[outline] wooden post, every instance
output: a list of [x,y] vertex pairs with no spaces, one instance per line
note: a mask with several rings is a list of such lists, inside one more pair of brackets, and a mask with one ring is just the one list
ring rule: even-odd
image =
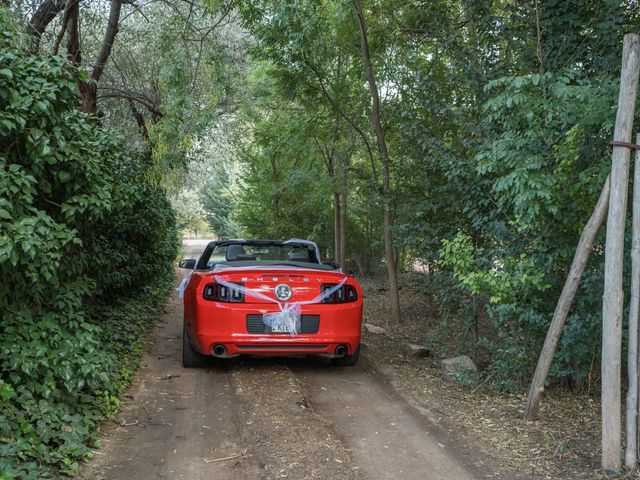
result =
[[544,383],[548,374],[562,331],[590,254],[593,242],[603,222],[607,212],[610,190],[610,179],[608,176],[593,212],[582,232],[570,269],[569,273],[555,309],[530,387],[524,415],[525,420],[536,420],[541,396],[544,390]]
[[[618,470],[621,466],[621,349],[623,298],[623,268],[624,240],[629,172],[630,148],[621,146],[613,146],[611,183],[606,238],[603,306],[602,381],[602,466],[605,471]],[[640,37],[636,34],[624,35],[621,80],[614,135],[614,141],[630,142],[631,138],[640,66]]]
[[[635,469],[637,462],[637,428],[638,406],[638,321],[640,306],[640,151],[636,151],[636,159],[634,167],[633,195],[632,200],[632,236],[631,265],[631,282],[628,339],[628,374],[629,384],[627,394],[626,432],[625,467]],[[640,143],[640,134],[636,135],[636,144]]]

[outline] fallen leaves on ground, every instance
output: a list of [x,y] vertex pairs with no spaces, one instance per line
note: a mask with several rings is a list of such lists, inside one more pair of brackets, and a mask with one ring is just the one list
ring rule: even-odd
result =
[[[403,319],[402,325],[390,325],[387,298],[383,279],[372,278],[361,281],[366,294],[365,307],[365,322],[384,327],[388,333],[384,335],[364,334],[364,340],[369,356],[392,380],[394,384],[414,405],[427,410],[436,421],[469,448],[480,448],[487,457],[497,460],[501,467],[510,471],[518,478],[584,480],[608,478],[599,471],[601,430],[599,398],[592,395],[577,395],[565,390],[558,389],[547,391],[542,402],[538,421],[528,422],[522,419],[527,394],[507,395],[492,392],[485,384],[476,389],[467,389],[442,379],[440,375],[440,362],[435,352],[435,358],[405,358],[404,346],[407,342],[426,344],[430,331],[440,322],[428,297],[418,287],[406,286],[400,290]],[[640,478],[637,474],[623,478]]]

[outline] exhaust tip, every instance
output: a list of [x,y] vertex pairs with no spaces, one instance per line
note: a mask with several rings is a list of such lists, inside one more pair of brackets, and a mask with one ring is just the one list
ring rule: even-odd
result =
[[213,356],[218,357],[222,357],[226,356],[226,348],[224,345],[218,344],[213,347],[212,352]]
[[341,358],[347,355],[347,347],[344,345],[340,345],[336,347],[335,352],[336,357]]

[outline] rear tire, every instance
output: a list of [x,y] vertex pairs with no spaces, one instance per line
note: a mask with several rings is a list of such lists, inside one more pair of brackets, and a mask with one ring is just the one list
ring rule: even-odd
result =
[[183,354],[182,359],[183,367],[188,368],[194,368],[206,366],[208,362],[208,357],[194,350],[189,341],[186,329],[186,325],[183,325]]
[[355,366],[358,362],[360,354],[360,344],[353,355],[346,355],[340,358],[332,358],[333,365],[338,366]]

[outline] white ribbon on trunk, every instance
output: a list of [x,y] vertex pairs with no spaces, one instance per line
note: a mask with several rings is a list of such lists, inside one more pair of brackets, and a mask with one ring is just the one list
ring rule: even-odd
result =
[[216,277],[216,282],[232,290],[243,294],[247,297],[251,297],[278,304],[280,311],[264,314],[262,318],[263,323],[276,331],[286,331],[291,335],[296,335],[300,332],[301,326],[301,306],[303,305],[319,303],[328,298],[339,289],[343,286],[347,279],[345,276],[338,284],[322,292],[311,300],[295,302],[282,302],[261,293],[239,285],[230,282],[224,281]]

